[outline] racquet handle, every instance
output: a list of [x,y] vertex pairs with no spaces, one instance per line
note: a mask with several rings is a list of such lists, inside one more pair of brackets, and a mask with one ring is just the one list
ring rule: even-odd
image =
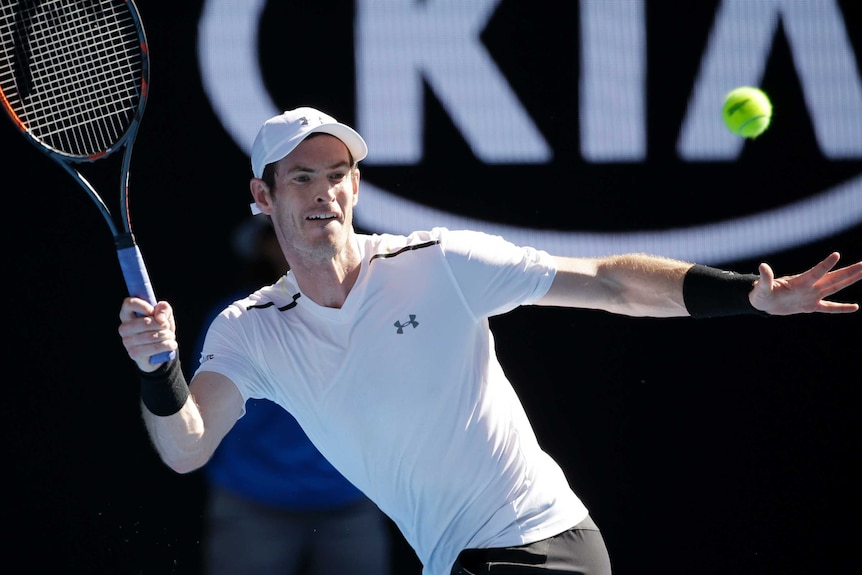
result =
[[[142,255],[137,245],[131,240],[131,244],[123,247],[118,244],[117,252],[122,272],[130,295],[144,299],[152,305],[157,303],[154,293]],[[177,354],[173,351],[166,351],[154,355],[149,358],[150,365],[157,365],[172,360]]]

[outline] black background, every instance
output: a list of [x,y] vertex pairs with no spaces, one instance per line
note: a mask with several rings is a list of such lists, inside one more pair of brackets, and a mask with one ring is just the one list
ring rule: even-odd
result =
[[[605,534],[617,573],[860,573],[860,393],[861,316],[744,317],[706,321],[633,319],[575,310],[521,309],[493,320],[499,352],[547,450],[558,459]],[[10,124],[0,125],[8,199],[3,212],[6,290],[4,354],[7,375],[2,398],[4,561],[27,569],[73,573],[198,574],[204,487],[200,473],[178,476],[159,463],[140,422],[136,378],[115,331],[124,288],[110,237],[97,212],[63,172],[17,135]],[[522,59],[574,99],[577,69],[558,71],[575,60],[577,23],[559,16],[564,9],[549,1],[528,3],[544,24],[531,32],[523,18],[526,3],[502,2],[483,38],[555,149],[557,159],[547,168],[481,170],[428,91],[429,150],[424,165],[408,170],[367,167],[362,177],[464,212],[531,226],[618,229],[707,221],[714,215],[737,215],[815,192],[862,171],[862,161],[826,162],[815,145],[787,44],[779,32],[763,85],[782,108],[782,117],[733,164],[689,165],[674,157],[673,146],[716,3],[702,2],[687,17],[652,3],[647,7],[650,57],[649,100],[677,101],[669,113],[649,109],[649,158],[645,165],[588,166],[554,131],[555,119],[577,120],[546,88],[528,81]],[[212,305],[224,296],[240,266],[229,245],[229,230],[247,215],[249,161],[221,127],[202,89],[195,56],[200,1],[141,0],[153,60],[151,96],[133,161],[132,204],[135,228],[158,296],[174,304],[183,351],[188,354]],[[279,107],[314,104],[349,122],[353,119],[352,60],[343,50],[351,32],[350,2],[271,2],[264,27],[271,41],[261,59]],[[782,274],[801,271],[836,249],[850,262],[862,260],[862,224],[819,242],[722,266],[751,272],[762,258]],[[848,1],[840,3],[858,61],[862,50],[860,6]],[[396,535],[395,572],[418,573],[416,559]],[[306,71],[301,82],[279,84],[277,71],[299,65]],[[517,22],[542,43],[505,42]],[[310,15],[311,28],[288,34],[290,13]],[[757,197],[736,185],[741,174],[755,182]],[[841,299],[862,302],[862,288],[854,285]],[[346,84],[324,81],[334,73],[348,77]],[[562,44],[572,47],[563,57],[554,55]]]

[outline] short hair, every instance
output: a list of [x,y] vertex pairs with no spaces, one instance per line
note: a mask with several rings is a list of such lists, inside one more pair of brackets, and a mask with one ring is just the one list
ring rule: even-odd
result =
[[[273,162],[266,165],[261,175],[261,178],[270,190],[273,190],[275,186],[275,164],[278,162]],[[357,162],[355,162],[352,154],[349,149],[347,149],[349,158],[350,170],[356,167]],[[303,141],[322,135],[330,135],[322,132],[315,132],[306,137]]]

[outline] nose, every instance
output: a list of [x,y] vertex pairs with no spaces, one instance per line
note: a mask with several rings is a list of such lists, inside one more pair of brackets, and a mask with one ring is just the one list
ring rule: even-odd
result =
[[320,185],[315,188],[315,201],[319,203],[330,203],[336,198],[336,188],[328,180],[324,180]]

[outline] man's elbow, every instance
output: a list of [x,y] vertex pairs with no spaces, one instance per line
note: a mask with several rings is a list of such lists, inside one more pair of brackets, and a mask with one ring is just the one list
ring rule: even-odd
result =
[[153,445],[162,461],[165,465],[177,473],[184,474],[190,473],[199,469],[205,465],[211,457],[214,450],[207,445],[202,435],[190,434],[178,439],[170,439],[157,435],[151,435]]
[[187,474],[195,471],[203,467],[210,458],[199,454],[172,454],[160,453],[162,462],[173,471],[179,474]]

